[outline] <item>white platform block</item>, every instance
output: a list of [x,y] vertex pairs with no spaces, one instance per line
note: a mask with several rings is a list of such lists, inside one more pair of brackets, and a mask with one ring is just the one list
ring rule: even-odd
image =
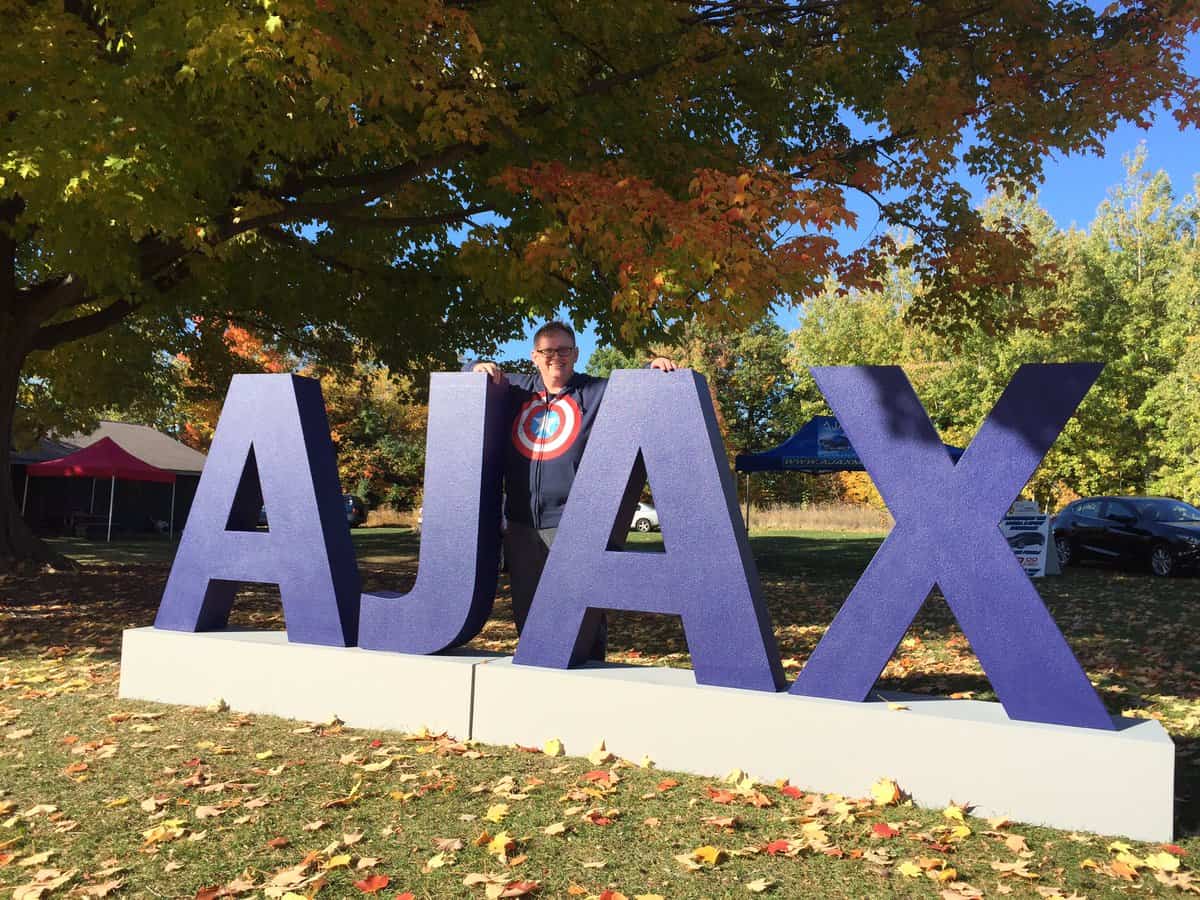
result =
[[230,631],[187,633],[145,627],[124,631],[120,683],[120,697],[202,706],[222,698],[235,710],[321,722],[335,715],[350,726],[414,732],[423,726],[463,739],[470,738],[474,670],[488,655],[480,654],[426,656],[288,643],[284,632]]
[[487,743],[536,745],[560,737],[570,755],[585,755],[603,738],[611,752],[636,761],[646,754],[663,768],[720,776],[737,767],[762,780],[786,779],[807,789],[866,797],[874,780],[891,777],[921,806],[934,807],[969,801],[981,816],[1005,815],[1017,821],[1158,841],[1172,839],[1174,745],[1158,721],[1116,718],[1117,732],[1010,721],[999,704],[904,696],[905,710],[890,710],[885,702],[853,703],[696,685],[690,670],[595,665],[567,671],[513,665],[507,657],[476,668],[473,738]]

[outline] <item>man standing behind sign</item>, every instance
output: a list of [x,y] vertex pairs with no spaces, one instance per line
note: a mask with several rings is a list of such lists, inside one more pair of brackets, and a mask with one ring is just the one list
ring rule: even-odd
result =
[[[469,362],[464,369],[486,373],[497,385],[508,385],[510,418],[512,422],[505,474],[506,491],[504,549],[510,573],[513,613],[519,635],[522,630],[608,380],[573,370],[579,356],[573,330],[563,322],[551,321],[536,331],[531,358],[538,372],[533,375],[505,374],[494,361]],[[677,366],[667,357],[655,357],[649,368],[672,372]],[[607,631],[602,627],[591,657],[603,660]]]

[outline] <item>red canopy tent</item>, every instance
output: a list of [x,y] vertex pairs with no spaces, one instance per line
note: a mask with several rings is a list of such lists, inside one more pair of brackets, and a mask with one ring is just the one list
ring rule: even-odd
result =
[[147,463],[129,453],[110,438],[106,437],[62,458],[29,465],[26,469],[25,495],[22,502],[22,515],[28,491],[28,478],[33,477],[74,477],[109,478],[111,483],[107,533],[106,540],[111,540],[112,521],[116,480],[156,482],[172,484],[172,512],[170,518],[173,527],[176,474]]

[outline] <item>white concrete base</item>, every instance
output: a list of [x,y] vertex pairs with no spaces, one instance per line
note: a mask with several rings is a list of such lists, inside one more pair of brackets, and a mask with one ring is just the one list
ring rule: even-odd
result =
[[124,631],[120,681],[120,697],[201,706],[223,698],[232,709],[312,721],[324,721],[335,715],[350,726],[412,731],[425,727],[463,739],[470,738],[474,670],[488,655],[478,654],[424,656],[289,643],[284,632],[228,631],[189,633],[145,627]]
[[805,789],[866,797],[874,780],[890,776],[922,806],[939,807],[953,801],[972,804],[979,815],[1006,815],[1014,820],[1156,841],[1172,838],[1174,745],[1158,721],[1117,718],[1115,732],[1010,721],[999,704],[904,696],[905,710],[891,711],[884,702],[853,703],[696,685],[691,670],[597,665],[569,671],[513,665],[510,658],[478,654],[423,656],[288,643],[283,632],[175,632],[142,627],[124,632],[120,689],[121,697],[203,706],[221,697],[234,709],[316,721],[336,715],[351,726],[413,731],[422,727],[495,744],[538,745],[560,737],[570,755],[585,755],[603,738],[612,752],[636,761],[646,754],[661,767],[719,777],[737,767],[765,781],[785,778]]
[[737,767],[762,780],[787,779],[805,789],[867,797],[871,783],[884,776],[892,778],[920,805],[937,808],[952,801],[972,803],[978,815],[1004,815],[1020,821],[1163,842],[1172,838],[1174,745],[1157,721],[1116,718],[1117,732],[1010,721],[999,704],[904,696],[905,710],[890,710],[885,702],[854,703],[696,685],[690,670],[595,665],[567,671],[513,665],[508,658],[483,665],[476,670],[473,737],[486,743],[538,745],[551,738],[561,738],[569,754],[587,754],[602,738],[611,752],[636,761],[646,754],[662,768],[719,776]]

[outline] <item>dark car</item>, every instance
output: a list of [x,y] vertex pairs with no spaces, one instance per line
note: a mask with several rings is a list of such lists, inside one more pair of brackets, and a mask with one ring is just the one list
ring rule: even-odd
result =
[[1147,566],[1154,575],[1166,577],[1175,574],[1182,569],[1195,567],[1200,560],[1200,509],[1178,500],[1166,498],[1116,497],[1094,497],[1078,500],[1064,508],[1053,520],[1052,528],[1059,559],[1065,566],[1086,557],[1108,560],[1128,566]]
[[1007,539],[1008,543],[1014,550],[1032,547],[1040,547],[1044,542],[1044,537],[1040,532],[1032,531],[1028,531],[1015,533]]

